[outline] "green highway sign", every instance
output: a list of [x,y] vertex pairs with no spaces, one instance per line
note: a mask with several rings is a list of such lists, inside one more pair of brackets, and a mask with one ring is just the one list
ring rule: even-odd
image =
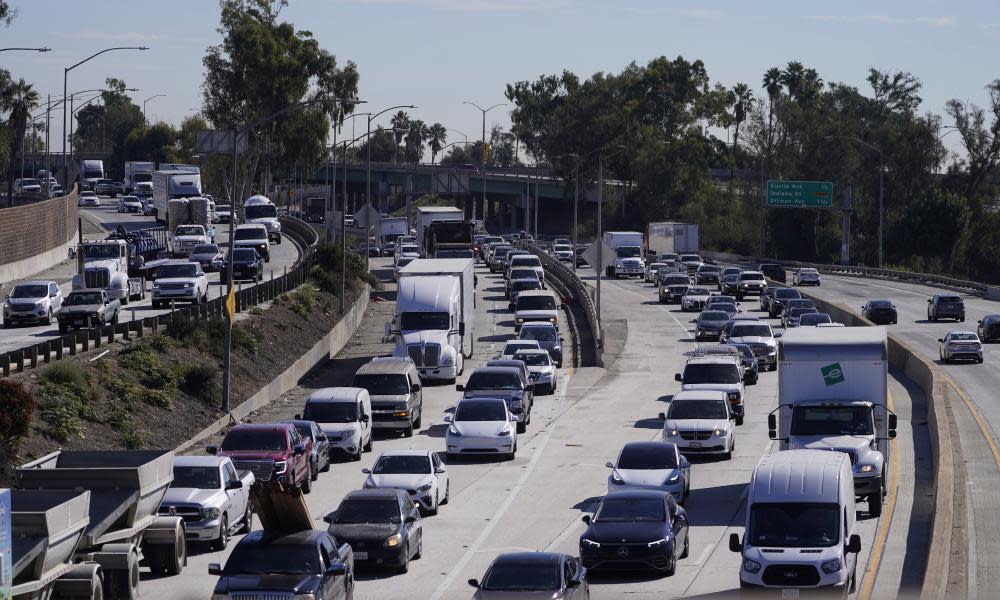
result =
[[801,181],[791,181],[769,180],[768,185],[767,206],[772,207],[801,207],[828,208],[832,206],[833,190],[833,184],[829,182]]

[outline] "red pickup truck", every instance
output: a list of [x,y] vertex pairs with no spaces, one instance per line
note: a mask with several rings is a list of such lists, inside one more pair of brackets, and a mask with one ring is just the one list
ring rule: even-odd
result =
[[290,487],[297,486],[301,488],[303,493],[310,494],[312,481],[311,440],[302,438],[293,424],[281,423],[249,424],[238,425],[229,431],[220,446],[207,446],[208,454],[230,457],[238,471],[251,471],[258,481],[277,480]]

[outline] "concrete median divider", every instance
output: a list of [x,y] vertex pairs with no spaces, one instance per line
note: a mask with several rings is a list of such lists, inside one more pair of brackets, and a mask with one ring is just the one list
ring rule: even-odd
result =
[[230,414],[222,417],[208,426],[176,449],[176,452],[181,453],[204,439],[221,431],[232,423],[240,421],[253,412],[269,404],[286,392],[297,386],[299,382],[311,369],[332,358],[341,350],[358,328],[368,307],[371,288],[366,285],[356,302],[347,311],[338,323],[321,339],[317,342],[291,365],[264,387],[231,410]]

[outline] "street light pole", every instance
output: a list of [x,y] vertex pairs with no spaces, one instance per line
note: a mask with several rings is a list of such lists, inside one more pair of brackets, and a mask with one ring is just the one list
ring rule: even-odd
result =
[[34,51],[42,53],[51,51],[51,49],[46,47],[35,48],[29,47],[9,47],[7,48],[0,48],[0,52],[11,51]]
[[69,163],[66,161],[67,125],[67,116],[66,103],[68,91],[68,73],[72,70],[81,65],[104,53],[117,50],[137,50],[144,51],[150,49],[146,46],[131,46],[129,47],[113,47],[102,50],[64,69],[64,84],[63,107],[63,150],[64,172],[64,189],[68,190]]
[[146,104],[150,101],[156,98],[161,97],[166,97],[166,94],[157,94],[148,98],[143,101],[143,117],[145,123],[146,121]]
[[[598,258],[597,262],[596,309],[598,323],[600,323],[601,317],[601,285],[603,265],[602,214],[603,216],[603,190],[604,186],[603,171],[603,155],[598,155],[598,201],[597,230],[595,242],[598,246],[597,251]],[[596,334],[600,338],[600,327]],[[603,345],[603,338],[599,341]]]
[[[506,103],[499,103],[485,109],[473,102],[464,100],[463,104],[467,104],[473,106],[482,112],[482,139],[481,166],[482,188],[482,197],[483,213],[487,212],[486,205],[486,188],[487,182],[485,134],[485,117],[487,112],[501,106],[506,106]],[[472,212],[474,219],[477,213],[474,206]],[[529,189],[529,201],[530,199],[530,187]],[[483,216],[485,221],[485,213]]]
[[[365,196],[366,204],[371,205],[370,195],[371,189],[371,140],[369,139],[367,145],[366,170],[366,185]],[[371,122],[380,115],[392,110],[403,108],[413,109],[418,108],[414,105],[400,105],[391,107],[370,115],[367,120],[367,130],[365,137],[370,136],[371,132]],[[366,234],[366,269],[370,269],[370,261],[369,256],[370,252],[368,236]]]

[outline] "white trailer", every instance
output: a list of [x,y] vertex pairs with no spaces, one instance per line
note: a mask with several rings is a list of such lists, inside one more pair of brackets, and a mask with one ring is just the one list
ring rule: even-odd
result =
[[691,253],[699,251],[699,225],[674,222],[652,222],[647,225],[646,246],[648,254],[654,254],[658,256],[664,254],[670,254]]
[[464,221],[464,213],[461,209],[454,207],[417,207],[416,228],[417,245],[421,248],[425,248],[425,242],[424,237],[427,226],[431,223],[437,221]]
[[869,515],[880,516],[888,476],[889,440],[895,437],[896,417],[888,407],[888,360],[886,334],[884,327],[850,327],[846,328],[792,328],[780,339],[778,352],[779,370],[778,406],[769,417],[770,438],[780,440],[780,450],[815,449],[842,451],[850,457],[854,476],[855,494],[869,501]]
[[176,170],[161,170],[153,172],[153,205],[155,210],[154,214],[157,221],[165,223],[170,223],[169,208],[170,200],[202,196],[200,171]]
[[391,241],[395,241],[399,236],[407,235],[409,230],[407,217],[383,217],[380,224],[381,238],[381,242],[384,244]]

